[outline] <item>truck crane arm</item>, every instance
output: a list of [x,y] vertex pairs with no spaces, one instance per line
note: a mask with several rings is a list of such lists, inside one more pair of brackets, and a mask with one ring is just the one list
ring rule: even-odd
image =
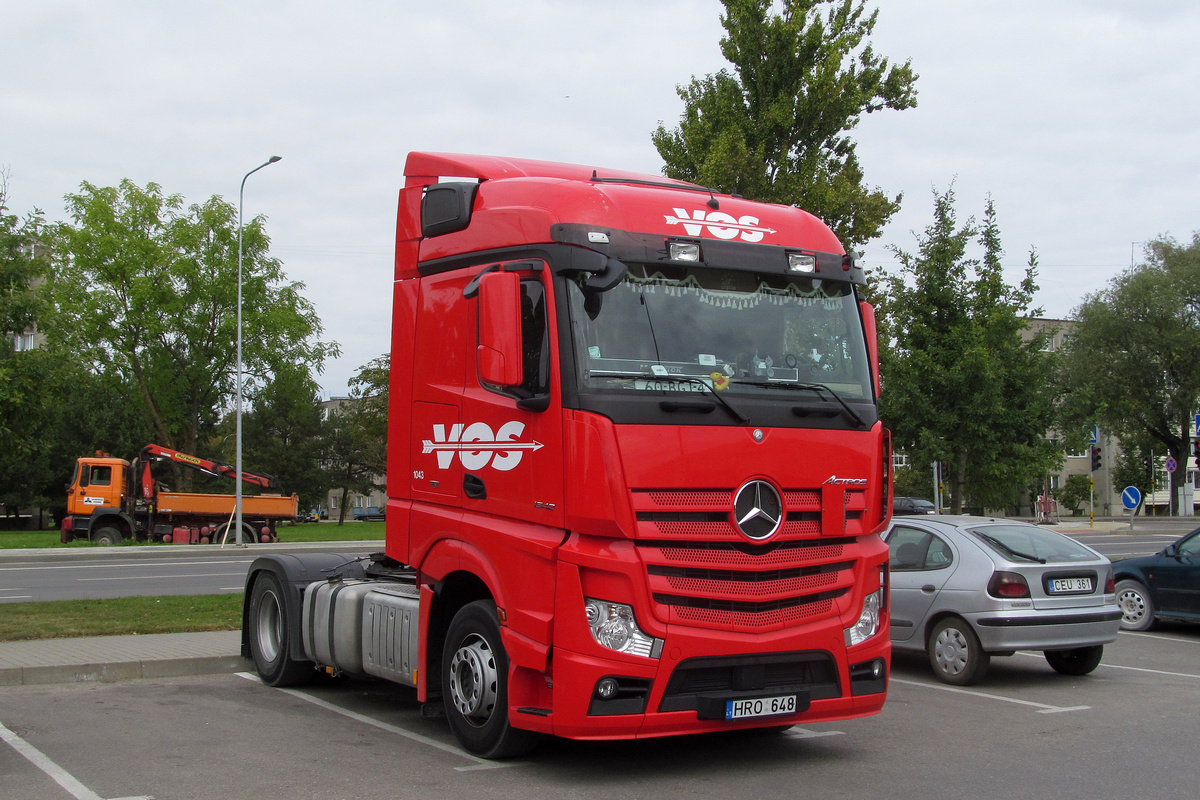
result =
[[[236,479],[236,467],[194,456],[153,444],[148,444],[141,450],[142,476],[143,490],[152,479],[149,474],[150,461],[160,460],[171,461],[210,475]],[[266,489],[277,490],[279,486],[278,478],[271,476],[242,469],[242,483],[259,486]]]

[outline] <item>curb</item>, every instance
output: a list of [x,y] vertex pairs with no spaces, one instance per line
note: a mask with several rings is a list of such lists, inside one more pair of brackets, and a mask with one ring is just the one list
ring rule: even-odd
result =
[[106,683],[145,678],[185,677],[199,675],[254,671],[253,662],[240,656],[213,656],[170,659],[151,659],[136,661],[56,666],[41,666],[0,668],[0,687],[93,682]]

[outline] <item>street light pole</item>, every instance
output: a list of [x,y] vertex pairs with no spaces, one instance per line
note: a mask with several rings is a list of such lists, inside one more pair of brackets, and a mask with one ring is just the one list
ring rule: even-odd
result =
[[[243,546],[243,519],[242,515],[243,495],[242,483],[243,473],[242,459],[243,441],[242,425],[243,403],[242,325],[243,247],[243,219],[244,191],[246,180],[255,172],[280,160],[281,156],[271,156],[267,161],[249,172],[243,177],[239,192],[238,223],[238,269],[236,325],[236,356],[237,368],[236,411],[235,510],[235,542],[237,546]],[[224,539],[228,540],[227,533]]]

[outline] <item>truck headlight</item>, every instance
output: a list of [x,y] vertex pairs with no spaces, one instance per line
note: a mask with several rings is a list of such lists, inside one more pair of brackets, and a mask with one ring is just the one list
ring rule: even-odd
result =
[[855,625],[844,630],[846,646],[851,646],[860,644],[876,634],[879,631],[884,588],[878,590],[865,596],[861,614]]
[[587,623],[596,642],[602,646],[619,652],[646,657],[658,658],[662,648],[662,640],[651,637],[642,632],[637,625],[632,606],[589,598],[585,598],[585,611]]

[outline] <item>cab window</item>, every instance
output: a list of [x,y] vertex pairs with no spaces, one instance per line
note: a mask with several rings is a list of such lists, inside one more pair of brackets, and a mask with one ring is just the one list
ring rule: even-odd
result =
[[92,466],[90,478],[90,485],[106,486],[111,485],[112,479],[112,466]]

